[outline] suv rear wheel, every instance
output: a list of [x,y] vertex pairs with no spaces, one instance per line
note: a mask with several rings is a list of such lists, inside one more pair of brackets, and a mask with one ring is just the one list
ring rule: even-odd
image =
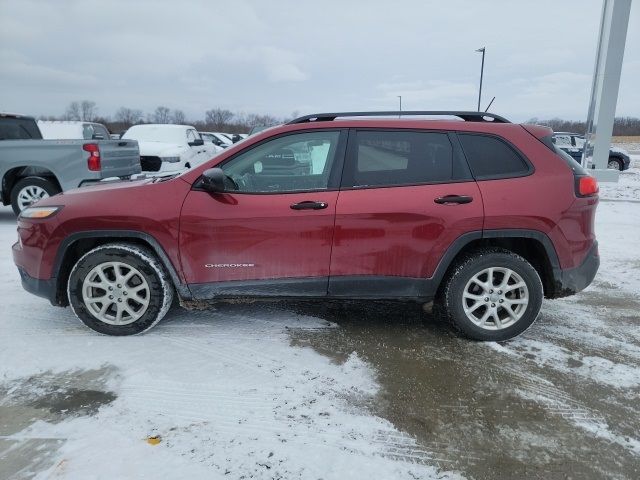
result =
[[153,327],[164,317],[173,300],[173,287],[164,268],[151,251],[138,245],[117,243],[100,246],[90,251],[78,260],[70,274],[67,291],[69,302],[76,316],[88,327],[100,333],[119,336],[141,333]]
[[61,191],[59,187],[52,181],[45,178],[33,176],[24,178],[15,183],[11,191],[10,200],[14,212],[17,216],[23,210],[39,200],[55,195]]
[[623,165],[622,161],[619,160],[614,157],[609,157],[608,162],[608,169],[611,169],[621,171],[623,170]]
[[477,340],[494,341],[503,341],[514,337],[525,331],[536,320],[541,307],[543,296],[543,288],[541,280],[535,268],[521,256],[504,249],[493,248],[478,250],[467,255],[455,264],[445,282],[439,302],[442,310],[456,329],[466,337]]

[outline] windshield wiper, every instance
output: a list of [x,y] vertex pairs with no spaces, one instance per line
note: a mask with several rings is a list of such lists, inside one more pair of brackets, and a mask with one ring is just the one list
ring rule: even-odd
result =
[[173,174],[164,176],[159,176],[155,177],[152,183],[169,180],[174,178],[180,174],[178,173]]

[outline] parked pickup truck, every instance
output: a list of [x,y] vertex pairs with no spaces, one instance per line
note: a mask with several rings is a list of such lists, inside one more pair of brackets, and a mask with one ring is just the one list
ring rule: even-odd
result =
[[14,114],[0,113],[0,199],[4,205],[11,205],[16,214],[37,201],[63,191],[99,181],[106,178],[115,177],[127,178],[134,174],[141,173],[139,149],[136,140],[78,140],[70,139],[44,140],[36,122],[33,117]]
[[211,143],[205,143],[200,135],[193,126],[185,125],[161,124],[143,124],[131,126],[123,135],[121,139],[129,139],[136,140],[139,144],[142,169],[145,174],[152,175],[163,175],[176,173],[197,166],[209,160],[223,149]]

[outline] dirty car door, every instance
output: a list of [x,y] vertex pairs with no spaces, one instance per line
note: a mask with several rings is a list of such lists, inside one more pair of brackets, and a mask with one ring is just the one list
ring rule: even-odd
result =
[[326,296],[339,179],[335,177],[341,163],[345,133],[338,130],[318,130],[311,132],[296,132],[273,138],[240,152],[219,165],[238,187],[223,193],[214,193],[193,189],[186,198],[181,215],[180,249],[183,268],[191,290],[197,298],[240,295],[257,295]]

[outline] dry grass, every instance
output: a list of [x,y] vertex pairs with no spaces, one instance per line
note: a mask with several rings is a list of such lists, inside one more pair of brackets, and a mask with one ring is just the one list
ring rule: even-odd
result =
[[612,139],[612,143],[618,144],[627,143],[640,143],[640,136],[614,136]]

